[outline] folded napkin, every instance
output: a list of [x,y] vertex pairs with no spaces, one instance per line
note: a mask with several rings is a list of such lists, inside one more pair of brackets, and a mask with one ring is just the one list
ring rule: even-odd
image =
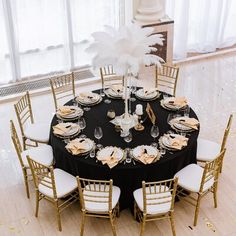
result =
[[168,100],[168,104],[179,107],[183,107],[187,105],[187,99],[184,97],[178,97],[176,98],[172,98]]
[[68,115],[69,115],[75,112],[75,108],[74,108],[67,106],[62,106],[58,108],[57,112],[58,114],[63,116]]
[[155,160],[155,156],[154,155],[150,155],[148,154],[146,149],[144,148],[142,148],[142,150],[139,156],[138,157],[139,161],[140,161],[145,164],[150,164]]
[[193,129],[198,130],[199,122],[199,121],[194,118],[192,118],[184,117],[183,119],[179,119],[179,123],[184,125]]
[[79,98],[83,100],[90,101],[96,101],[96,99],[95,94],[94,94],[90,92],[82,92],[84,93],[79,93]]
[[143,91],[145,96],[151,95],[153,93],[157,91],[157,88],[147,89],[144,88]]
[[85,152],[85,151],[89,150],[90,146],[88,141],[85,139],[75,139],[71,141],[66,145],[66,149],[74,155],[78,155]]
[[118,158],[117,157],[117,148],[114,148],[110,155],[109,155],[105,157],[104,156],[101,158],[102,157],[98,158],[100,157],[96,158],[102,162],[102,164],[106,164],[108,165],[110,169],[116,166],[119,162]]
[[53,127],[53,133],[59,135],[64,135],[71,130],[72,127],[75,127],[71,124],[65,123],[60,123],[54,126]]
[[118,95],[120,95],[123,91],[123,86],[121,85],[113,85],[110,87],[112,91],[116,93]]
[[166,139],[167,138],[170,145],[170,147],[171,147],[175,149],[181,150],[184,146],[187,146],[188,140],[189,139],[185,137],[180,135],[173,135],[175,136],[169,135],[165,135]]

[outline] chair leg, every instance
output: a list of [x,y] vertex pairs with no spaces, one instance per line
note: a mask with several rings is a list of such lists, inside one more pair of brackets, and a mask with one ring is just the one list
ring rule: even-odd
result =
[[223,159],[220,166],[220,173],[222,173],[223,165]]
[[171,224],[172,234],[174,236],[176,236],[175,228],[174,221],[174,216],[172,211],[170,214],[170,220]]
[[114,236],[118,235],[116,233],[114,222],[114,220],[112,214],[113,213],[109,213],[110,219],[112,230],[113,236]]
[[58,204],[58,200],[56,200],[55,203],[56,212],[58,227],[59,231],[62,231],[61,220],[59,208]]
[[134,220],[138,219],[137,218],[137,205],[135,201],[134,202]]
[[23,137],[22,139],[24,139],[22,141],[23,145],[23,149],[26,150],[26,145],[27,147],[26,142],[26,138]]
[[29,187],[28,181],[27,170],[25,169],[23,169],[24,180],[26,189],[27,198],[29,199],[30,198]]
[[120,210],[119,201],[117,204],[117,209],[116,216],[119,217],[120,217]]
[[200,206],[201,196],[202,195],[198,194],[197,202],[195,210],[194,221],[194,226],[198,225],[197,224],[199,211]]
[[143,217],[141,224],[141,229],[140,236],[143,236],[144,235],[144,231],[146,222],[145,223],[145,218]]
[[214,201],[214,207],[217,208],[217,185],[214,185],[213,193]]
[[39,200],[40,202],[39,197],[39,192],[40,191],[36,190],[36,206],[35,217],[38,217],[39,205]]
[[82,211],[82,216],[81,225],[80,229],[81,227],[80,232],[80,236],[83,236],[84,232],[85,220],[85,213],[86,212]]

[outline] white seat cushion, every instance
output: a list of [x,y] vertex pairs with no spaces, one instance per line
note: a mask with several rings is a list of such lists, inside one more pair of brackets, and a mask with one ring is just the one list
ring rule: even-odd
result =
[[[75,177],[68,173],[60,169],[55,168],[54,171],[55,182],[57,195],[58,198],[61,198],[67,195],[77,189],[77,182]],[[41,184],[39,184],[38,188],[41,193],[49,197],[53,198],[53,190]]]
[[[90,188],[88,184],[83,191],[84,197],[85,207],[86,210],[92,212],[108,212],[109,210],[108,199],[109,193],[107,192],[101,192],[91,191],[85,190]],[[116,186],[112,186],[112,209],[116,206],[119,200],[120,194],[121,193],[120,188]],[[106,202],[96,202],[86,201],[86,199],[89,200],[104,201],[108,201]],[[95,185],[95,189],[98,191],[99,189],[99,185],[97,185]],[[94,190],[94,185],[90,185],[91,190]],[[109,189],[109,186],[106,185],[106,191],[110,190]],[[99,198],[93,197],[95,196],[100,196]],[[89,196],[85,196],[86,195],[91,195]],[[103,186],[104,185],[100,185],[101,186]],[[104,198],[101,197],[104,196]]]
[[25,128],[24,133],[25,137],[29,139],[41,142],[43,142],[47,143],[49,141],[50,125],[45,123],[35,123],[33,124],[27,124],[29,125]]
[[215,159],[220,153],[221,146],[219,144],[209,140],[203,139],[198,139],[197,148],[197,160],[200,161],[211,161]]
[[[175,177],[178,177],[178,185],[189,191],[194,192],[199,192],[202,178],[204,170],[203,168],[196,164],[190,164],[175,174]],[[204,184],[203,191],[205,191],[212,187],[214,183],[214,178],[212,178]]]
[[52,165],[53,161],[53,151],[51,146],[46,144],[38,147],[34,147],[30,149],[26,150],[21,153],[21,155],[23,162],[26,167],[29,167],[29,164],[27,159],[27,155],[32,159],[35,161],[47,166],[48,166]]
[[[167,192],[163,193],[158,193],[150,195],[147,195],[147,203],[158,203],[154,205],[147,205],[147,214],[152,214],[150,215],[159,214],[164,214],[170,211],[171,207],[171,202],[172,196],[170,192]],[[134,198],[140,210],[143,211],[143,189],[142,188],[135,190],[133,193]],[[146,192],[149,193],[150,193],[150,191],[148,187],[146,187]],[[151,193],[154,192],[154,188],[152,185],[151,189]],[[164,187],[165,186],[161,186],[161,191],[163,191]],[[161,203],[166,201],[170,201],[169,202],[163,203]],[[156,198],[162,198],[160,199],[154,199]]]

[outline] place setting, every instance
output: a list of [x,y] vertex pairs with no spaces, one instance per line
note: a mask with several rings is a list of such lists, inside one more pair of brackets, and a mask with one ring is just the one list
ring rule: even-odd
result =
[[68,106],[62,106],[57,109],[56,114],[57,118],[61,120],[68,121],[72,121],[77,119],[81,117],[82,115],[83,117],[83,111],[80,107],[76,106],[72,106],[66,105]]
[[138,89],[135,93],[136,98],[143,101],[151,101],[156,99],[160,97],[160,92],[156,89],[158,88],[140,88],[142,89]]
[[68,142],[68,143],[65,147],[67,151],[71,153],[72,155],[77,156],[82,156],[87,155],[94,149],[95,145],[94,141],[88,138],[77,138]]
[[188,105],[187,99],[184,97],[171,97],[163,95],[163,99],[160,101],[160,105],[165,109],[173,111],[176,111],[185,109]]
[[181,150],[188,145],[188,138],[182,135],[173,133],[168,133],[166,134],[165,134],[159,138],[159,146],[162,148],[166,149],[170,151],[179,151]]
[[53,131],[53,134],[58,137],[64,139],[68,139],[72,138],[76,136],[80,133],[81,130],[79,125],[75,123],[70,122],[64,123],[62,122],[52,127]]
[[82,92],[84,93],[79,93],[78,95],[75,99],[78,103],[79,104],[83,106],[93,106],[99,104],[102,100],[101,94],[100,96],[99,94],[92,92]]
[[101,162],[104,166],[106,164],[110,169],[114,167],[121,162],[123,162],[125,159],[125,153],[121,148],[113,146],[109,146],[102,148],[98,151],[96,156],[97,160]]
[[177,132],[193,132],[199,129],[199,121],[197,119],[188,117],[189,116],[183,116],[171,114],[169,114],[167,120],[168,124],[172,127],[171,128]]
[[107,96],[113,99],[122,99],[123,97],[123,86],[118,84],[116,85],[112,85],[104,91]]
[[146,164],[150,164],[154,163],[159,160],[160,160],[161,154],[159,150],[157,148],[150,145],[141,145],[132,149],[130,153],[133,158],[137,161],[146,165]]

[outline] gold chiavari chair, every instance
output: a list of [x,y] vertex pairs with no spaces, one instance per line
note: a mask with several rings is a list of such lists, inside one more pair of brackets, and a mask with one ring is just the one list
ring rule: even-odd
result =
[[119,217],[119,206],[120,188],[116,186],[113,186],[113,180],[107,181],[97,180],[93,180],[81,178],[77,176],[78,187],[79,191],[81,208],[82,214],[81,228],[80,235],[82,236],[84,232],[85,218],[87,216],[92,217],[109,218],[111,223],[112,228],[112,232],[114,236],[116,235],[116,233],[114,221],[117,215]]
[[[217,197],[218,179],[222,161],[225,153],[225,148],[213,161],[207,162],[203,168],[196,164],[191,164],[185,167],[174,175],[178,178],[178,186],[181,187],[177,189],[177,196],[182,199],[195,206],[194,225],[196,227],[198,218],[201,199],[207,194],[212,191],[214,199],[214,207],[217,208]],[[196,193],[197,197],[191,195]]]
[[[55,169],[51,166],[49,167],[41,164],[35,161],[28,156],[27,157],[29,164],[33,177],[35,187],[36,197],[36,209],[35,216],[38,217],[39,205],[40,200],[44,199],[50,202],[54,205],[56,212],[57,220],[59,231],[62,231],[61,220],[60,215],[62,211],[68,207],[73,203],[79,199],[79,194],[78,194],[76,178],[70,174],[62,170],[57,168]],[[60,203],[61,198],[66,199]]]
[[179,73],[179,69],[178,67],[165,64],[164,63],[161,67],[155,66],[155,86],[161,91],[166,92],[174,96],[176,95],[176,90]]
[[33,159],[47,166],[48,166],[52,165],[53,161],[53,154],[52,147],[46,144],[41,146],[32,148],[27,150],[23,150],[21,145],[20,140],[18,135],[14,124],[12,120],[10,122],[11,135],[12,141],[14,145],[22,170],[26,189],[27,197],[30,198],[29,187],[28,182],[31,175],[29,172],[29,164],[27,160],[27,155],[31,155]]
[[175,231],[174,220],[174,205],[177,186],[178,179],[177,178],[171,179],[155,182],[148,182],[142,181],[142,188],[135,190],[133,194],[135,199],[134,206],[134,215],[135,219],[139,219],[141,223],[141,229],[140,236],[144,235],[144,231],[146,222],[164,219],[170,219],[172,232],[173,235],[176,235]]
[[104,89],[112,85],[124,85],[124,77],[122,76],[118,76],[115,72],[112,65],[108,65],[104,67],[101,67],[100,70],[100,74],[102,82],[102,88]]
[[59,105],[58,102],[59,100],[64,99],[64,98],[69,96],[74,98],[75,96],[75,88],[74,73],[72,72],[73,73],[66,74],[52,78],[50,79],[50,83],[54,101],[55,109],[57,109]]
[[[38,146],[38,143],[48,143],[49,141],[50,124],[43,123],[39,122],[35,123],[34,120],[29,93],[28,90],[25,95],[20,98],[20,99],[14,106],[16,114],[20,128],[23,142],[23,146],[24,150],[25,150],[27,146]],[[30,143],[26,141],[31,141]],[[34,144],[31,143],[34,142]]]
[[[229,117],[227,125],[225,129],[223,138],[221,144],[205,139],[198,139],[197,150],[197,161],[200,162],[206,163],[207,161],[211,161],[221,152],[225,149],[228,137],[231,127],[233,118],[233,114],[232,113]],[[223,161],[222,160],[222,165],[220,171],[221,173],[223,165]]]

